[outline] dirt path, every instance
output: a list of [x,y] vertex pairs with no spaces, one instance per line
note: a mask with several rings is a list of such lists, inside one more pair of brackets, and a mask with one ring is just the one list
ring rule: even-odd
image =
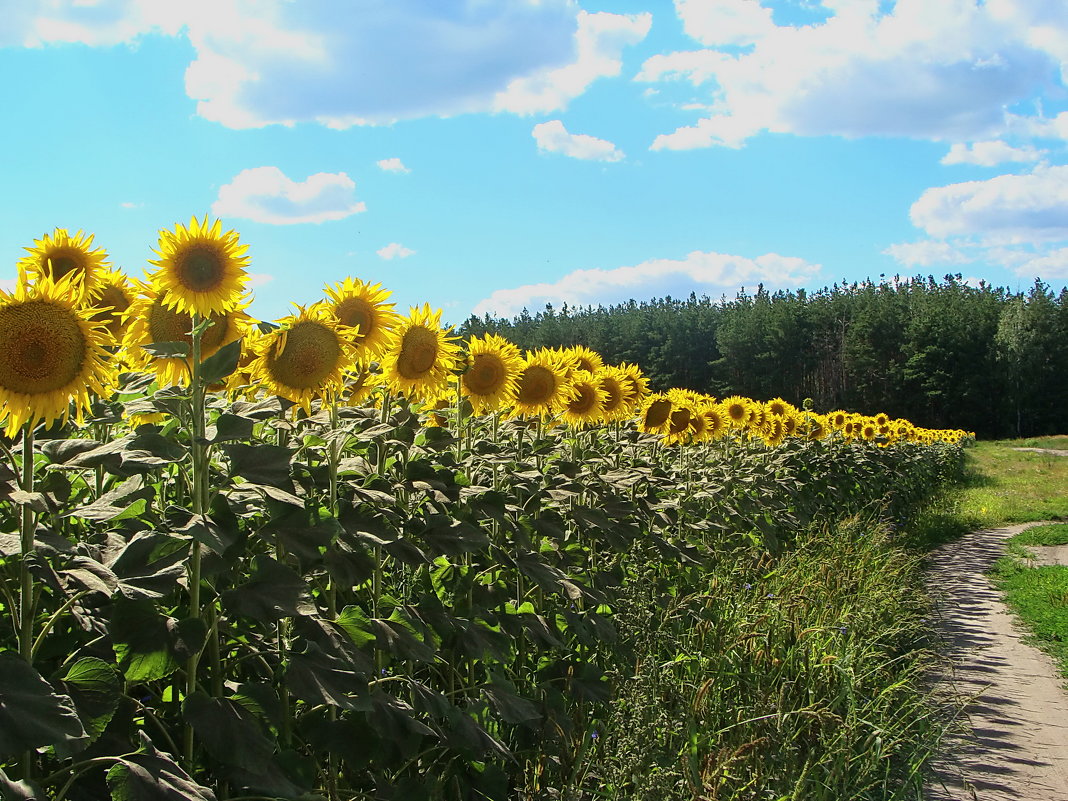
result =
[[1068,456],[1068,450],[1056,449],[1050,449],[1030,447],[1016,447],[1011,450],[1019,451],[1040,453],[1041,454],[1046,454],[1058,456]]
[[1049,656],[1022,641],[1021,634],[985,573],[1003,552],[1003,541],[1034,523],[976,532],[933,552],[928,573],[929,590],[937,601],[938,623],[951,669],[942,681],[943,688],[967,700],[958,731],[949,737],[928,784],[926,798],[942,801],[1068,801],[1068,695]]

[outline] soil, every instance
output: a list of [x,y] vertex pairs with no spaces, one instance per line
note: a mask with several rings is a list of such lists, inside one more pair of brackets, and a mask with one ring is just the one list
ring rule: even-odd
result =
[[938,691],[950,693],[959,702],[960,714],[943,743],[925,787],[925,798],[940,801],[1068,801],[1068,693],[1050,657],[1028,644],[986,574],[1003,552],[1004,540],[1036,523],[975,532],[937,549],[930,558],[927,587],[935,601],[946,669],[938,679]]
[[1068,450],[1030,447],[1015,447],[1011,449],[1016,451],[1033,452],[1058,456],[1068,456]]

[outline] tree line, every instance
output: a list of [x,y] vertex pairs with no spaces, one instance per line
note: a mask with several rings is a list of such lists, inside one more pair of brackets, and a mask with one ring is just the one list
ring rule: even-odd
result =
[[752,295],[743,290],[732,300],[692,295],[683,300],[669,297],[597,307],[546,307],[532,315],[526,310],[512,319],[470,317],[460,328],[461,335],[499,334],[525,349],[583,344],[599,352],[608,363],[633,362],[644,370],[653,389],[687,388],[721,397],[736,394],[765,399],[781,397],[799,406],[808,398],[817,411],[845,410],[904,417],[927,428],[964,428],[986,438],[1068,433],[1068,287],[1055,292],[1040,279],[1025,293],[981,282],[973,288],[958,275],[836,284],[817,291],[767,291],[761,284]]

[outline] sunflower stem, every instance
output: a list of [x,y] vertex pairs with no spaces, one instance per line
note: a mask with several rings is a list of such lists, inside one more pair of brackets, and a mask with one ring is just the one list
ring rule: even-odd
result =
[[[29,503],[23,503],[21,509],[20,531],[21,547],[21,557],[19,562],[20,584],[19,625],[19,652],[29,665],[33,663],[33,622],[35,613],[34,602],[33,582],[29,567],[29,558],[34,548],[35,516]],[[21,468],[21,490],[31,494],[34,490],[34,438],[32,420],[23,425],[22,459]],[[32,778],[34,764],[33,751],[26,751],[22,757],[22,770],[23,778],[28,781]]]
[[[191,394],[192,408],[191,431],[192,487],[192,511],[199,524],[206,526],[208,487],[207,475],[208,457],[205,430],[205,389],[201,371],[202,349],[202,335],[207,326],[201,315],[194,312],[191,316],[192,325],[191,338]],[[189,619],[198,619],[201,615],[200,593],[201,587],[201,544],[195,537],[191,543],[191,551],[188,569]],[[198,670],[201,650],[193,652],[186,663],[186,699],[196,691]],[[194,734],[191,724],[186,724],[184,735],[184,755],[191,768],[194,752]]]

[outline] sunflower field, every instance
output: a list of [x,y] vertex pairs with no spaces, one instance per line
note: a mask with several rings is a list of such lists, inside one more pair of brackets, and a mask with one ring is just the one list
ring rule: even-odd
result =
[[[747,591],[793,550],[797,534],[870,512],[894,525],[955,473],[970,435],[842,411],[820,414],[777,399],[713,398],[684,389],[652,394],[636,365],[609,365],[583,347],[524,353],[495,334],[458,341],[428,305],[399,314],[381,286],[350,278],[324,289],[324,299],[273,323],[248,317],[246,246],[207,217],[162,232],[144,281],[124,277],[86,234],[58,229],[26,249],[15,292],[0,294],[0,393],[5,457],[0,466],[0,796],[11,799],[130,800],[626,798],[641,778],[604,767],[621,754],[619,726],[645,664],[695,690],[682,703],[681,797],[727,797],[744,752],[712,777],[716,739],[687,727],[711,693],[682,646],[695,631],[717,631],[711,573],[741,553],[750,567],[731,575]],[[761,669],[755,632],[736,651],[752,670]],[[650,628],[670,634],[666,659],[649,650]],[[663,709],[675,703],[666,695],[646,700]],[[818,737],[807,722],[797,738]]]

